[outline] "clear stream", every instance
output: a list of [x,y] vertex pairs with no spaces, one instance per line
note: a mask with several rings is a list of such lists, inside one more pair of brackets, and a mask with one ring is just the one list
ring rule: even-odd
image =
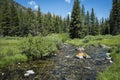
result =
[[[106,54],[108,51],[108,49],[98,45],[94,46],[85,47],[85,52],[93,58],[89,59],[79,59],[74,56],[77,54],[76,47],[72,46],[73,45],[64,44],[62,48],[59,52],[59,54],[57,54],[45,59],[33,61],[29,61],[27,62],[14,64],[1,69],[0,70],[0,80],[96,80],[98,73],[104,71],[111,63],[106,58]],[[24,76],[24,75],[27,70],[32,70],[36,73],[28,76]]]

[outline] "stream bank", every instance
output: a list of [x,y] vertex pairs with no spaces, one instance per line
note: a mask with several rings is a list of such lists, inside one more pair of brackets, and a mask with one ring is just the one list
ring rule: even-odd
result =
[[[93,45],[86,47],[85,48],[85,52],[92,58],[88,59],[84,59],[86,58],[80,59],[76,58],[75,54],[76,55],[78,51],[77,52],[76,47],[68,44],[63,44],[63,46],[59,52],[59,54],[56,54],[54,55],[50,58],[45,59],[41,60],[31,61],[22,63],[18,63],[4,68],[0,69],[0,79],[3,80],[96,80],[98,73],[103,71],[111,64],[109,60],[105,58],[108,56],[105,54],[109,52],[109,49],[106,47],[97,45]],[[35,73],[28,76],[23,75],[25,74],[27,70],[33,70]]]

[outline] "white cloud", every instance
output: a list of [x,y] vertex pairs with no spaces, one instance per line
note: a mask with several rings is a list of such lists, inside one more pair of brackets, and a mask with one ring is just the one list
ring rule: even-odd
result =
[[33,1],[29,1],[28,3],[33,9],[38,10],[38,6],[39,7],[36,2],[32,0]]
[[34,7],[35,10],[38,10],[38,7],[40,6],[36,5]]
[[30,5],[35,5],[36,4],[35,1],[31,1],[27,3]]
[[70,3],[72,1],[70,0],[65,0],[65,2]]
[[71,15],[71,12],[66,13],[69,15]]

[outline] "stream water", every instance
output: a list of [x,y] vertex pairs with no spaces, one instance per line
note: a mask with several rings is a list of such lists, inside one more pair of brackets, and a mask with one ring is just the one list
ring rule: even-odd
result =
[[[59,54],[53,55],[52,57],[40,60],[35,61],[31,61],[27,62],[14,64],[1,69],[0,70],[0,80],[96,80],[98,73],[104,71],[111,63],[106,58],[106,54],[108,51],[108,49],[101,46],[95,45],[97,46],[90,46],[85,48],[85,52],[92,57],[90,58],[92,59],[79,59],[75,57],[76,53],[77,53],[76,49],[77,48],[71,45],[65,44],[64,44],[62,49],[60,50]],[[24,75],[27,70],[32,70],[36,73],[31,75],[27,76]]]

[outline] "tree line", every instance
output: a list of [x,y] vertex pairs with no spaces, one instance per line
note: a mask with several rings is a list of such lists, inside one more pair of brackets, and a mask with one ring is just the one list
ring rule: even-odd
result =
[[120,0],[113,0],[112,9],[110,15],[110,17],[105,19],[105,18],[100,19],[102,20],[98,20],[98,19],[95,15],[93,7],[91,10],[91,14],[89,11],[85,12],[85,9],[83,4],[81,8],[79,0],[74,0],[74,3],[71,17],[70,30],[70,37],[73,38],[82,38],[86,36],[87,35],[101,35],[110,34],[114,35],[116,34],[120,34]]
[[52,15],[49,11],[47,14],[43,14],[40,9],[40,6],[37,11],[34,11],[30,8],[26,8],[24,9],[19,6],[18,8],[14,1],[15,0],[2,0],[0,3],[1,4],[0,7],[1,11],[0,12],[0,35],[5,36],[27,36],[29,34],[34,35],[32,36],[38,35],[40,34],[44,36],[49,34],[52,33],[59,33],[68,32],[70,20],[69,16],[65,18],[63,18],[60,16],[53,14]]
[[49,11],[47,14],[43,14],[41,11],[40,6],[37,11],[34,11],[30,8],[21,8],[21,7],[16,5],[14,0],[1,0],[0,3],[1,4],[0,7],[0,35],[3,36],[26,36],[29,34],[33,35],[34,36],[41,34],[43,36],[53,33],[69,33],[71,38],[82,38],[86,36],[87,35],[103,35],[110,34],[115,35],[120,34],[120,0],[113,0],[112,9],[110,13],[110,17],[106,18],[103,18],[100,20],[96,17],[95,12],[93,8],[92,7],[91,12],[87,11],[86,12],[83,4],[81,7],[79,0],[74,0],[74,2],[71,18],[69,14],[66,18],[63,18],[60,16],[53,14],[52,15]]

